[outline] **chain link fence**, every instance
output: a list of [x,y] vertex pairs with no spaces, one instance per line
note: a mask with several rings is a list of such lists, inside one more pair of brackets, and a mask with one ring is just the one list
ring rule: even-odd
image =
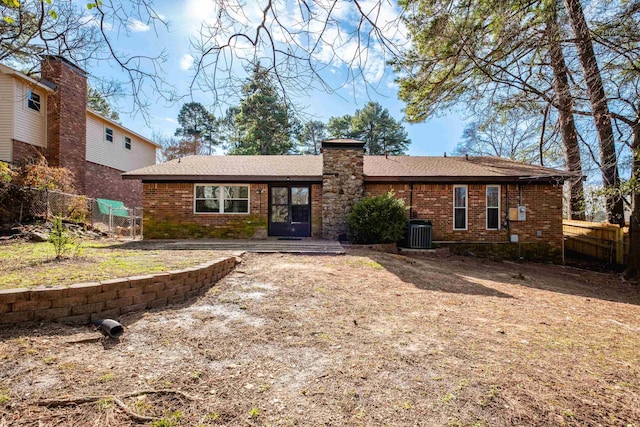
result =
[[73,222],[87,224],[112,236],[127,236],[133,238],[142,237],[142,208],[128,208],[103,199],[95,199],[53,190],[23,189],[23,195],[20,208],[20,222],[25,218],[32,217],[48,219],[59,217]]

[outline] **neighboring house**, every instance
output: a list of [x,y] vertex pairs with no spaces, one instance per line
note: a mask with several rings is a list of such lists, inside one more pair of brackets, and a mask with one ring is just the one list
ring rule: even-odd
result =
[[322,155],[316,156],[191,156],[125,173],[123,178],[143,180],[145,238],[235,237],[244,238],[271,236],[307,236],[330,239],[344,238],[346,230],[346,217],[355,202],[364,196],[383,194],[391,190],[409,206],[408,217],[432,220],[434,240],[453,242],[513,242],[541,245],[559,251],[562,245],[562,184],[568,174],[562,171],[491,157],[456,157],[364,156],[363,143],[355,140],[336,139],[323,141]]
[[120,177],[123,172],[155,164],[158,144],[86,108],[87,84],[86,72],[63,58],[56,56],[45,56],[41,64],[41,79],[36,80],[0,63],[0,160],[15,163],[27,160],[40,154],[44,155],[51,166],[68,168],[74,174],[78,193],[93,197],[99,197],[124,201],[130,207],[141,206],[142,186],[141,181],[125,181]]

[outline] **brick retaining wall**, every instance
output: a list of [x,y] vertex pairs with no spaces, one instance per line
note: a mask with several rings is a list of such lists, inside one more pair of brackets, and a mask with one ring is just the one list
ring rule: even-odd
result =
[[149,275],[115,279],[98,282],[76,284],[66,287],[43,287],[28,289],[18,289],[0,290],[0,327],[26,322],[55,320],[64,323],[86,323],[102,318],[114,318],[132,312],[163,307],[169,304],[177,304],[205,293],[208,288],[231,271],[237,263],[236,257],[227,257],[214,260],[192,268]]

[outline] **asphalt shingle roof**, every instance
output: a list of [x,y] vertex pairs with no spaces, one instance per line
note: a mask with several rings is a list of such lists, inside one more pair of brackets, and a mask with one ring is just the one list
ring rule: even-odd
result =
[[[237,180],[257,181],[280,180],[291,180],[320,181],[322,177],[322,156],[304,156],[283,155],[279,156],[190,156],[124,173],[123,177],[131,179],[154,180]],[[489,179],[506,180],[528,179],[561,180],[570,176],[568,172],[513,161],[496,157],[453,157],[405,156],[364,156],[364,170],[365,180],[438,180],[470,180]]]

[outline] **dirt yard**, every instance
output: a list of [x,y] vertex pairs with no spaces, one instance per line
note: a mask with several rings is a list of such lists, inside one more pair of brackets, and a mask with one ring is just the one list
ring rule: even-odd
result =
[[242,264],[203,297],[186,305],[125,317],[126,332],[120,340],[98,340],[91,328],[43,325],[0,332],[0,426],[113,426],[148,425],[157,427],[210,425],[245,426],[515,426],[640,426],[640,287],[624,283],[616,276],[551,265],[501,263],[472,258],[452,257],[417,259],[371,252],[352,252],[345,256],[246,255]]

